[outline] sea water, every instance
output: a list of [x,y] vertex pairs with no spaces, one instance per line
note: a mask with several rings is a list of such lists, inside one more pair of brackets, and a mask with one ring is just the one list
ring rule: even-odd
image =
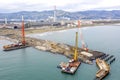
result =
[[[73,75],[72,75],[61,73],[60,69],[57,68],[57,64],[58,66],[60,62],[67,62],[69,59],[63,56],[64,55],[55,54],[48,52],[46,52],[40,51],[31,47],[28,48],[11,51],[3,51],[2,48],[3,45],[11,43],[11,42],[4,40],[0,40],[0,80],[94,80],[95,78],[96,72],[100,69],[96,66],[95,62],[93,65],[90,65],[82,63],[75,74]],[[108,26],[106,26],[86,27],[81,29],[85,43],[87,44],[89,49],[100,51],[109,54],[114,55],[116,58],[115,62],[114,62],[109,66],[111,67],[110,74],[103,80],[119,80],[120,76],[120,33],[120,26],[111,25],[107,25]],[[40,39],[44,39],[66,44],[73,45],[74,47],[75,41],[75,33],[76,31],[80,32],[79,31],[78,29],[71,29],[69,30],[49,32],[41,34],[34,34],[28,35],[26,36],[33,37]],[[79,47],[81,47],[81,40],[79,37]]]

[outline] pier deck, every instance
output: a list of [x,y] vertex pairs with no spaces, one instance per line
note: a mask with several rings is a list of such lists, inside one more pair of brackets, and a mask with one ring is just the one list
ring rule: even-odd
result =
[[96,77],[101,78],[99,79],[103,79],[106,75],[107,77],[108,72],[109,74],[110,69],[109,65],[103,60],[102,60],[98,58],[97,60],[96,58],[96,63],[100,69],[96,74]]

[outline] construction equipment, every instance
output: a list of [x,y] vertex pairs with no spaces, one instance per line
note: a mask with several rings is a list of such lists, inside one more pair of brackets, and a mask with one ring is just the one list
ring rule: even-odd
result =
[[74,74],[77,70],[79,67],[81,63],[82,62],[78,61],[78,32],[76,32],[75,45],[75,50],[73,59],[70,59],[68,63],[66,63],[62,62],[58,67],[62,70],[62,72],[70,74]]
[[26,42],[25,41],[25,37],[24,24],[24,17],[22,15],[22,43],[24,46]]
[[25,37],[24,26],[24,19],[22,15],[22,41],[14,44],[5,45],[3,46],[3,50],[6,51],[18,49],[25,48],[29,46],[25,41]]
[[81,26],[80,21],[79,19],[78,21],[78,28],[80,35],[81,42],[82,44],[82,49],[85,49],[83,50],[88,51],[88,49],[87,46],[88,48],[87,44],[85,44],[82,32],[80,28],[80,24]]
[[78,48],[77,50],[78,46],[78,32],[76,32],[76,39],[75,48],[74,57],[74,61],[77,61],[78,59]]

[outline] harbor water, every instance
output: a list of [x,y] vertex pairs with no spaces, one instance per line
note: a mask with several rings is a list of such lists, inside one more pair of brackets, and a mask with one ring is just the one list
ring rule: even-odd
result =
[[[62,62],[67,62],[69,59],[62,55],[56,54],[55,54],[48,52],[40,51],[31,47],[28,48],[11,51],[3,51],[2,48],[3,45],[11,43],[11,42],[4,40],[0,40],[0,80],[94,80],[95,78],[96,72],[99,70],[95,63],[92,64],[94,65],[90,65],[82,63],[75,74],[73,75],[72,75],[61,73],[60,69],[57,68],[57,65]],[[114,25],[106,25],[108,26],[104,26],[88,27],[82,28],[82,31],[85,43],[87,44],[89,49],[100,51],[108,54],[113,55],[117,58],[116,59],[110,66],[111,67],[110,74],[103,80],[119,80],[120,69],[120,42],[119,44],[120,38],[120,26]],[[75,42],[75,32],[80,30],[76,29],[69,29],[71,30],[66,30],[50,32],[39,34],[35,34],[27,35],[27,36],[54,41],[56,42],[69,44],[74,46]],[[81,41],[79,37],[79,47],[81,47]]]

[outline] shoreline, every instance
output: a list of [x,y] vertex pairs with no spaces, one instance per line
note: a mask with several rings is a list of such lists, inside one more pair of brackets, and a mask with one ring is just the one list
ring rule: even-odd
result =
[[[49,32],[58,31],[65,30],[78,28],[77,24],[76,26],[68,26],[70,27],[66,26],[44,26],[40,27],[40,26],[32,28],[34,27],[29,28],[24,29],[26,30],[26,34],[40,33]],[[108,25],[113,25],[120,24],[120,22],[116,23],[114,22],[112,23],[108,21],[109,22],[104,21],[106,22],[101,21],[103,22],[99,21],[93,21],[93,24],[81,24],[80,28],[91,27],[103,26]],[[99,22],[100,22],[100,23],[99,24]]]
[[[40,33],[51,32],[55,31],[59,31],[66,30],[79,28],[77,26],[75,27],[69,26],[71,27],[63,26],[58,26],[60,27],[54,26],[45,26],[41,27],[37,27],[33,28],[34,27],[30,28],[25,28],[25,32],[26,36],[28,34]],[[21,35],[21,29],[14,29],[4,28],[0,28],[0,36],[3,36],[9,34],[15,34],[21,36],[20,33]],[[89,27],[87,28],[92,27],[102,26],[109,25],[113,25],[117,23],[109,24],[111,23],[107,24],[99,24],[85,25],[81,25],[80,29],[81,28],[82,28]]]
[[[46,27],[36,28],[34,28],[30,29],[32,28],[25,29],[26,32],[24,33],[28,34],[41,33],[49,32],[60,31],[64,30],[75,29],[79,27],[65,27],[66,26],[58,27],[48,26]],[[82,26],[79,28],[83,28],[88,27],[89,28],[90,27],[103,26],[105,25],[84,25],[86,26]]]

